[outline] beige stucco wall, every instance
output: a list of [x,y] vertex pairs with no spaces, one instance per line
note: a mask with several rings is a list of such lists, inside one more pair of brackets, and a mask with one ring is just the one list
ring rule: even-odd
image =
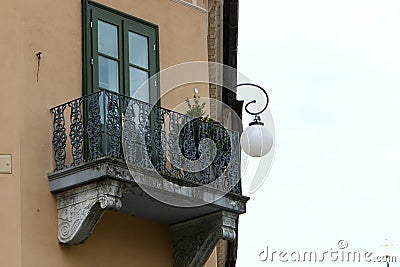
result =
[[[90,239],[83,245],[72,247],[61,245],[57,242],[57,215],[55,198],[49,191],[47,175],[54,167],[51,143],[52,133],[52,117],[49,109],[58,104],[66,102],[82,95],[82,65],[81,0],[3,0],[1,10],[0,48],[3,54],[0,66],[0,100],[1,104],[0,119],[0,154],[13,154],[13,174],[0,174],[0,207],[2,227],[0,233],[0,266],[26,266],[33,267],[58,266],[172,266],[172,246],[171,235],[168,226],[115,212],[106,212]],[[100,0],[101,3],[159,25],[160,35],[160,65],[161,69],[183,62],[197,60],[207,60],[207,14],[184,6],[169,0]],[[167,106],[172,106],[193,95],[193,90],[166,97],[162,103]],[[36,81],[37,61],[35,54],[38,50],[42,52],[39,76],[39,82]],[[209,94],[205,88],[200,94],[205,96]]]
[[216,267],[217,265],[217,253],[215,248],[209,258],[204,267]]
[[20,5],[18,1],[10,0],[2,1],[0,21],[2,27],[0,27],[0,48],[3,54],[0,66],[0,100],[1,104],[0,113],[0,154],[12,154],[13,158],[13,170],[12,174],[0,174],[0,220],[1,224],[0,237],[0,266],[21,266],[20,254],[21,252],[21,223],[20,216],[21,212],[20,208],[21,204],[20,197],[20,164],[21,160],[20,145],[20,136],[21,132],[20,125],[20,119],[21,115],[20,104],[19,60],[19,40],[20,36],[19,9]]

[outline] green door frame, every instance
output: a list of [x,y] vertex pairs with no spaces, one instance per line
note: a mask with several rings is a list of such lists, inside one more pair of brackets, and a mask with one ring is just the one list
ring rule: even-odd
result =
[[[149,41],[149,78],[159,73],[159,30],[158,26],[154,24],[90,0],[82,0],[82,38],[83,42],[82,49],[82,93],[84,96],[92,93],[98,92],[99,88],[98,69],[98,45],[97,40],[98,26],[97,22],[99,19],[118,26],[118,37],[119,69],[119,93],[130,97],[129,60],[128,32],[131,31],[147,37]],[[157,77],[156,84],[149,86],[149,98],[151,104],[159,105],[160,92],[159,87],[159,77]],[[151,116],[151,127],[153,133],[154,131],[154,116]],[[105,140],[102,140],[103,152],[107,145]],[[87,144],[85,148],[87,154]]]

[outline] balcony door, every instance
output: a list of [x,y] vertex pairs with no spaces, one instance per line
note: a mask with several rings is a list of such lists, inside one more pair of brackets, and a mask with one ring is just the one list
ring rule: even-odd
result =
[[158,82],[151,84],[146,82],[148,79],[159,71],[158,56],[158,27],[152,24],[93,2],[89,1],[86,13],[88,27],[86,28],[85,45],[86,62],[83,64],[88,68],[83,72],[87,74],[84,94],[92,93],[101,89],[105,89],[138,99],[147,102],[152,102],[157,100],[159,96]]
[[[157,80],[151,83],[146,81],[159,71],[158,38],[158,26],[105,6],[92,1],[83,0],[83,77],[84,83],[83,95],[89,95],[104,90],[111,91],[94,97],[88,97],[93,103],[84,103],[86,112],[85,121],[93,127],[97,126],[100,131],[93,129],[85,132],[87,142],[85,144],[86,156],[90,159],[89,147],[100,143],[102,155],[114,158],[123,159],[122,138],[122,129],[124,124],[127,106],[129,102],[125,95],[142,101],[133,101],[133,115],[136,122],[135,128],[140,135],[154,137],[154,126],[155,116],[150,105],[140,102],[155,103],[159,98],[159,84]],[[141,146],[137,151],[153,146],[153,139],[149,139],[145,145],[137,138],[135,147]],[[139,116],[144,109],[143,107],[147,107],[149,120],[143,120],[144,116]],[[98,132],[101,137],[92,137]],[[142,157],[141,151],[136,157]]]

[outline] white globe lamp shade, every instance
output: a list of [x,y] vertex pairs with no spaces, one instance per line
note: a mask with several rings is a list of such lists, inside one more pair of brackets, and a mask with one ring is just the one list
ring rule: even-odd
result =
[[272,147],[273,143],[273,137],[271,133],[264,125],[260,124],[255,124],[257,125],[252,125],[246,128],[243,132],[240,139],[241,146],[244,152],[248,155],[252,157],[262,157],[269,153]]

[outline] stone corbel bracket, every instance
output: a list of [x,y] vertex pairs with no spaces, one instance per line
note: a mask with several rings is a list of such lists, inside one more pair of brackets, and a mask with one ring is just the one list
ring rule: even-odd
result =
[[238,217],[237,214],[225,211],[220,211],[205,216],[180,223],[171,226],[173,236],[174,250],[174,267],[193,267],[204,266],[219,240],[223,239],[229,241],[234,241],[236,238],[236,221]]
[[56,194],[58,215],[58,239],[60,243],[74,245],[83,243],[91,234],[94,228],[102,216],[105,210],[117,210],[121,208],[122,184],[114,180],[108,179],[82,186],[59,193]]

